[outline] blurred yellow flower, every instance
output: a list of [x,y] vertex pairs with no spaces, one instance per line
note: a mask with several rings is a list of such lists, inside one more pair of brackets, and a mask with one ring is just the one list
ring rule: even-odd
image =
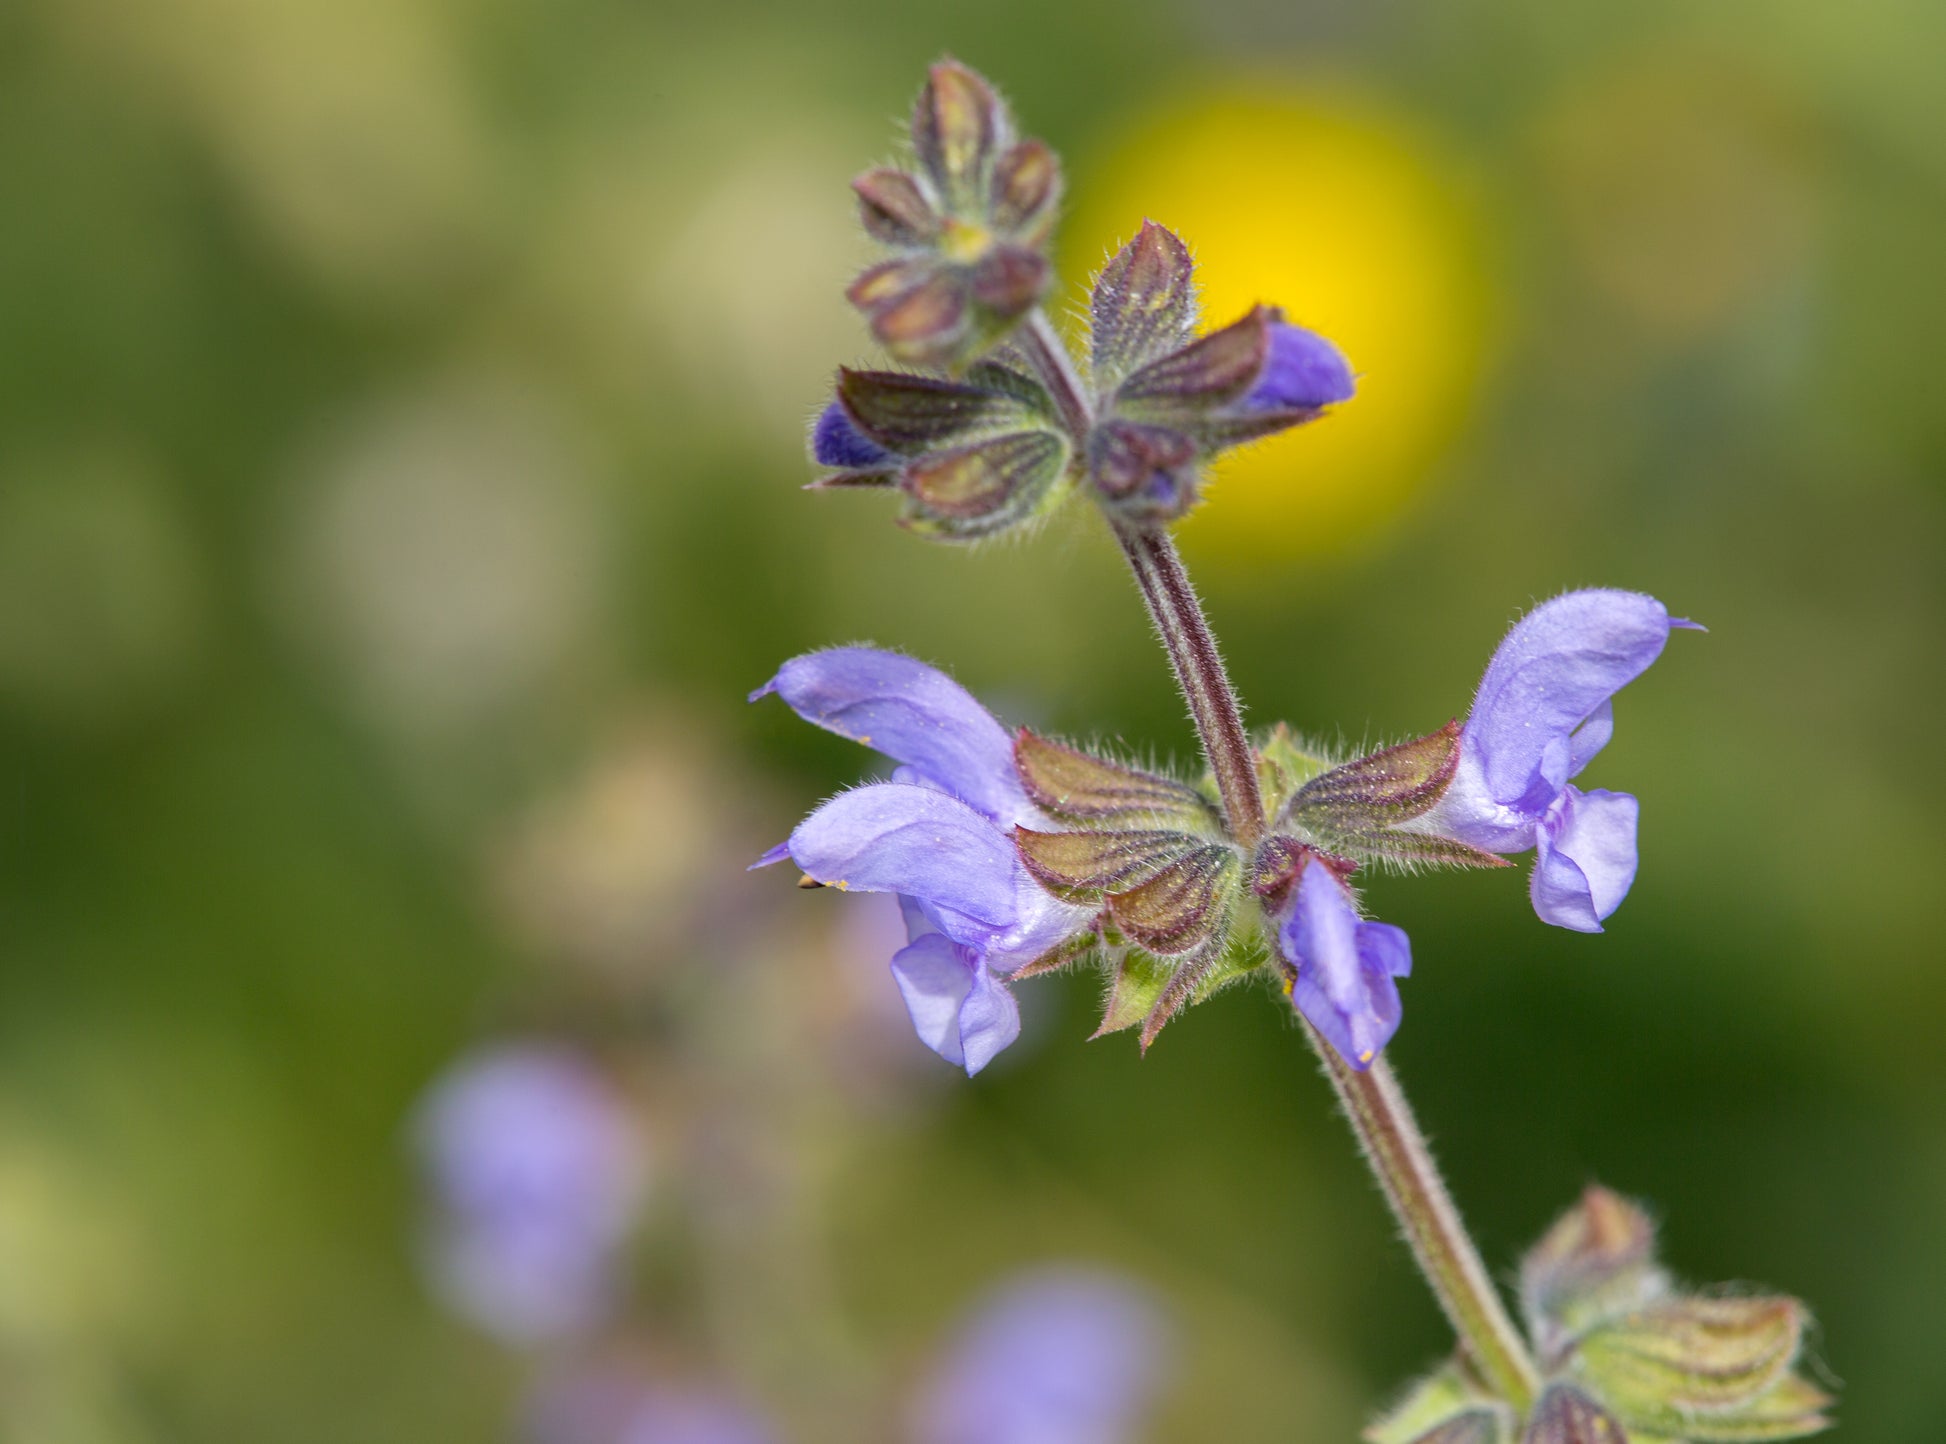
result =
[[1482,369],[1491,305],[1473,216],[1440,153],[1399,117],[1374,102],[1337,91],[1255,81],[1213,86],[1124,129],[1112,155],[1074,167],[1080,189],[1065,229],[1067,277],[1086,277],[1148,217],[1179,231],[1196,253],[1206,324],[1224,323],[1257,301],[1282,305],[1293,319],[1337,341],[1360,376],[1360,396],[1328,419],[1242,451],[1219,462],[1209,501],[1184,524],[1184,548],[1225,566],[1263,566],[1342,551],[1402,511],[1456,433]]

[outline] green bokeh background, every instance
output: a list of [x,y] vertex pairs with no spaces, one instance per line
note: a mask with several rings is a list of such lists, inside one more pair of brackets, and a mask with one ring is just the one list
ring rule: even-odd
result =
[[[1643,798],[1643,868],[1627,905],[1598,940],[1537,925],[1515,873],[1374,882],[1374,909],[1411,931],[1418,965],[1394,1054],[1487,1256],[1502,1268],[1591,1179],[1654,1201],[1678,1272],[1782,1287],[1813,1303],[1850,1438],[1930,1444],[1946,1416],[1939,1299],[1946,1268],[1946,996],[1938,722],[1946,695],[1946,293],[1937,271],[1946,221],[1946,11],[1930,0],[1726,5],[1342,2],[631,5],[591,0],[12,0],[0,8],[0,1430],[35,1444],[505,1439],[530,1364],[444,1314],[415,1270],[416,1192],[404,1122],[427,1081],[478,1039],[522,1031],[597,1038],[644,1092],[664,1200],[684,1197],[696,1111],[774,1151],[793,1203],[740,1213],[734,1185],[645,1224],[635,1328],[657,1368],[708,1372],[761,1399],[792,1440],[896,1437],[897,1404],[965,1303],[1008,1269],[1056,1257],[1130,1269],[1167,1300],[1181,1344],[1154,1440],[1338,1440],[1447,1341],[1280,1006],[1240,991],[1186,1016],[1143,1061],[1127,1037],[1088,1044],[1090,983],[1035,984],[1022,1047],[969,1085],[885,1023],[893,1063],[869,1089],[827,1087],[843,1061],[793,1022],[823,1006],[793,939],[824,935],[839,901],[735,868],[861,766],[857,752],[741,695],[793,651],[863,637],[943,663],[1011,717],[1186,759],[1194,743],[1110,543],[1080,510],[1029,542],[958,553],[903,535],[871,499],[803,495],[802,431],[836,363],[870,354],[838,294],[856,261],[844,181],[884,155],[925,62],[948,50],[989,71],[1085,186],[1127,125],[1244,71],[1376,95],[1469,168],[1496,317],[1490,365],[1411,500],[1376,530],[1243,569],[1193,558],[1252,715],[1358,739],[1424,730],[1458,710],[1507,620],[1535,598],[1585,583],[1644,588],[1704,622],[1631,691],[1594,777]],[[522,831],[616,756],[662,758],[679,782],[620,793],[652,811],[586,865],[659,882],[593,982],[555,913],[521,901]],[[1662,66],[1724,79],[1725,108],[1661,109],[1654,85],[1575,121],[1603,168],[1561,170],[1549,117]],[[1683,309],[1691,266],[1739,278],[1724,304]],[[1709,249],[1769,235],[1780,185],[1791,241],[1749,261]],[[737,1288],[798,1300],[767,1328]],[[1731,183],[1683,188],[1700,153]]]

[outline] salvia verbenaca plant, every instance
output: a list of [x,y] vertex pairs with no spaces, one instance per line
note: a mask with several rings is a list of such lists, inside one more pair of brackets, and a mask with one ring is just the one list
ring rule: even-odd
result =
[[805,886],[894,893],[905,910],[909,939],[889,964],[921,1041],[972,1075],[1018,1035],[1014,983],[1058,969],[1096,969],[1105,980],[1101,1034],[1136,1028],[1144,1050],[1182,1010],[1245,978],[1268,979],[1300,1018],[1425,1276],[1459,1337],[1457,1353],[1366,1433],[1375,1444],[1702,1444],[1795,1438],[1825,1428],[1830,1398],[1797,1372],[1808,1318],[1788,1297],[1679,1292],[1654,1261],[1652,1228],[1637,1207],[1594,1188],[1523,1262],[1517,1325],[1466,1232],[1382,1051],[1398,1026],[1412,949],[1402,929],[1365,918],[1354,882],[1363,868],[1497,867],[1532,851],[1530,898],[1542,921],[1593,934],[1624,899],[1636,874],[1636,798],[1574,784],[1613,733],[1612,697],[1646,670],[1685,622],[1642,593],[1583,589],[1543,602],[1515,625],[1492,657],[1466,718],[1365,756],[1339,757],[1279,725],[1251,736],[1168,527],[1199,502],[1207,463],[1226,449],[1306,423],[1354,396],[1354,374],[1335,346],[1266,305],[1204,329],[1188,247],[1162,226],[1146,222],[1094,280],[1084,353],[1073,355],[1040,309],[1052,279],[1045,251],[1060,190],[1059,164],[1042,142],[1018,139],[1008,109],[981,76],[948,60],[933,67],[911,121],[912,170],[872,170],[854,182],[866,231],[890,251],[849,292],[899,369],[842,371],[810,437],[822,488],[878,488],[898,493],[904,526],[936,541],[972,541],[1028,526],[1076,494],[1098,505],[1132,569],[1201,741],[1206,771],[1179,777],[1001,722],[941,671],[893,653],[851,646],[795,657],[757,692],[897,763],[889,781],[853,788],[819,807],[761,862],[795,861]]

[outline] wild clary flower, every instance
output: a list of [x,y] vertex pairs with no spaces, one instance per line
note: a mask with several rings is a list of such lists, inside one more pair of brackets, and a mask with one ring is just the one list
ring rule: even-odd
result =
[[602,1322],[616,1292],[614,1264],[644,1194],[645,1154],[624,1104],[585,1060],[565,1049],[539,1044],[513,1044],[486,1050],[459,1061],[436,1083],[420,1107],[414,1133],[437,1207],[427,1246],[433,1282],[455,1310],[483,1329],[513,1343],[532,1343],[577,1333]]
[[815,812],[767,862],[791,855],[816,883],[902,895],[910,940],[892,961],[913,1024],[930,1048],[974,1073],[1019,1033],[1019,1013],[1008,980],[1057,967],[1098,966],[1109,978],[1101,1032],[1139,1025],[1145,1048],[1180,1010],[1253,973],[1277,974],[1295,1007],[1355,1069],[1368,1068],[1401,1024],[1399,980],[1411,973],[1411,944],[1400,928],[1363,918],[1351,880],[1363,865],[1503,866],[1501,853],[1537,849],[1533,901],[1544,920],[1596,932],[1634,875],[1634,797],[1569,785],[1612,732],[1611,696],[1659,655],[1674,622],[1656,599],[1622,591],[1581,591],[1553,599],[1516,625],[1491,662],[1469,721],[1332,767],[1279,727],[1255,749],[1265,808],[1259,841],[1240,844],[1207,776],[1194,785],[1022,731],[1012,736],[966,692],[934,669],[893,654],[852,647],[798,657],[752,698],[777,692],[806,719],[872,746],[903,764],[890,781],[843,794]]
[[900,763],[891,780],[843,792],[810,815],[762,864],[792,858],[814,882],[844,890],[893,892],[906,903],[910,942],[890,962],[920,1040],[942,1057],[976,1074],[1020,1033],[1018,1006],[1006,984],[1008,976],[1089,929],[1089,911],[1063,902],[1036,883],[1014,851],[1013,828],[1047,821],[1028,799],[1015,770],[1012,736],[964,689],[936,669],[894,653],[855,647],[806,654],[790,661],[750,699],[776,694],[808,721],[874,749]]
[[[824,487],[896,489],[902,525],[939,540],[969,541],[1028,528],[1075,492],[1090,496],[1129,566],[1195,727],[1206,771],[1180,779],[1022,730],[1012,739],[967,695],[928,667],[858,648],[800,658],[768,685],[808,719],[879,748],[903,764],[892,779],[829,801],[764,861],[796,857],[812,884],[898,893],[911,927],[892,964],[921,1037],[973,1073],[1019,1029],[1009,981],[1068,966],[1098,969],[1107,985],[1099,1035],[1136,1027],[1144,1050],[1180,1011],[1247,977],[1278,983],[1299,1015],[1425,1277],[1460,1336],[1457,1356],[1365,1435],[1377,1444],[1697,1444],[1796,1437],[1825,1427],[1827,1398],[1795,1372],[1806,1315],[1795,1301],[1674,1294],[1619,1209],[1592,1202],[1544,1244],[1522,1279],[1540,1311],[1523,1337],[1462,1225],[1382,1051],[1398,1027],[1412,948],[1400,929],[1364,918],[1352,881],[1365,865],[1501,867],[1510,853],[1533,850],[1532,903],[1543,921],[1596,932],[1633,885],[1639,807],[1632,796],[1572,785],[1612,734],[1612,695],[1651,664],[1680,622],[1643,594],[1588,590],[1553,599],[1519,623],[1494,655],[1467,720],[1345,762],[1303,745],[1281,724],[1253,739],[1169,527],[1198,504],[1210,463],[1228,449],[1314,419],[1354,394],[1354,373],[1331,344],[1261,304],[1227,325],[1202,329],[1188,246],[1147,222],[1093,282],[1083,349],[1069,347],[1040,308],[1057,168],[1043,146],[1018,145],[986,83],[949,62],[935,68],[911,129],[923,173],[877,172],[857,184],[868,232],[901,254],[862,277],[850,293],[903,371],[843,370],[810,438]],[[1090,1411],[1087,1360],[1067,1359],[1043,1303],[984,1323],[931,1396],[919,1434],[926,1444],[1095,1444],[1124,1436],[1126,1419]],[[1040,1409],[1019,1381],[1039,1378],[1054,1406]]]
[[1131,1444],[1166,1381],[1167,1331],[1161,1311],[1147,1291],[1116,1275],[1061,1267],[1033,1272],[1004,1284],[979,1305],[917,1401],[911,1435],[917,1444]]
[[1406,827],[1499,854],[1536,850],[1530,895],[1541,919],[1576,931],[1595,932],[1626,896],[1636,872],[1638,802],[1632,795],[1604,790],[1583,791],[1570,784],[1613,736],[1612,696],[1658,658],[1672,628],[1696,628],[1696,624],[1672,617],[1654,597],[1632,592],[1591,589],[1567,593],[1537,607],[1512,628],[1489,664],[1463,731],[1452,781],[1437,804]]

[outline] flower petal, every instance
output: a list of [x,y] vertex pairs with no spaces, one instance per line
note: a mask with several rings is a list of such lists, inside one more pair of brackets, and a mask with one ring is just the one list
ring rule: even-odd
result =
[[1565,788],[1542,822],[1537,838],[1537,857],[1529,891],[1537,914],[1545,921],[1580,932],[1601,932],[1601,921],[1613,913],[1628,892],[1637,868],[1636,840],[1639,803],[1632,795],[1601,790],[1586,792],[1571,786]]
[[1603,702],[1571,736],[1568,777],[1577,776],[1607,744],[1612,738],[1614,727],[1612,699]]
[[1444,836],[1494,853],[1514,853],[1536,846],[1538,825],[1566,785],[1606,744],[1613,732],[1611,696],[1658,657],[1672,627],[1691,624],[1671,619],[1659,601],[1643,594],[1610,590],[1572,592],[1545,603],[1515,625],[1491,661],[1462,734],[1459,766],[1442,800],[1406,829]]
[[822,466],[849,469],[867,469],[895,465],[899,458],[863,433],[838,401],[834,400],[824,409],[813,426],[811,442],[814,459]]
[[1355,1069],[1367,1067],[1400,1025],[1402,1006],[1394,979],[1410,974],[1410,942],[1401,928],[1361,920],[1346,888],[1325,864],[1312,860],[1303,867],[1290,910],[1278,930],[1283,955],[1298,969],[1291,1001]]
[[976,944],[1018,922],[1016,891],[1023,871],[1005,834],[965,803],[931,788],[884,782],[843,793],[818,809],[793,832],[790,843],[793,860],[816,880],[838,888],[903,893],[923,902],[941,929]]
[[785,841],[768,849],[754,862],[745,871],[754,871],[764,868],[785,860],[791,856],[789,842]]
[[987,939],[984,950],[989,968],[1002,977],[1036,960],[1093,926],[1098,910],[1060,900],[1036,882],[1016,860],[1015,898],[1016,912],[1015,923]]
[[1545,767],[1553,744],[1572,735],[1614,693],[1643,672],[1663,650],[1671,626],[1667,611],[1657,599],[1640,593],[1593,589],[1568,593],[1544,603],[1517,623],[1497,650],[1485,674],[1463,734],[1463,772],[1469,752],[1491,801],[1536,815],[1545,810],[1568,778],[1544,775],[1571,759],[1555,749],[1556,767]]
[[856,646],[809,653],[787,661],[774,678],[750,695],[753,701],[775,692],[804,719],[874,749],[923,773],[930,781],[1008,827],[1031,812],[1013,764],[1012,736],[972,695],[937,669],[895,653]]
[[939,933],[925,933],[893,957],[890,966],[919,1039],[947,1062],[963,1066],[966,1062],[960,1023],[961,1008],[974,986],[974,970],[963,950]]
[[1258,378],[1240,404],[1246,410],[1281,410],[1314,409],[1351,400],[1356,386],[1348,361],[1332,342],[1310,330],[1281,321],[1270,323],[1268,351]]
[[975,965],[972,984],[959,1010],[958,1027],[964,1066],[969,1077],[976,1074],[1019,1036],[1021,1025],[1018,1003],[1003,981],[984,965]]

